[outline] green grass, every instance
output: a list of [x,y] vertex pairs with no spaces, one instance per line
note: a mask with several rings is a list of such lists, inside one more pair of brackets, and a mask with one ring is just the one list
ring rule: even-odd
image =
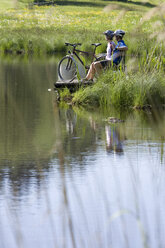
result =
[[[158,28],[153,25],[153,18],[143,21],[143,17],[156,3],[154,2],[142,3],[130,1],[129,3],[110,1],[99,1],[57,1],[55,6],[46,6],[27,8],[7,9],[4,13],[3,8],[0,12],[0,46],[1,52],[28,53],[30,48],[28,46],[29,42],[33,44],[33,52],[37,54],[44,53],[51,53],[65,51],[64,43],[67,41],[72,42],[83,42],[82,49],[91,49],[90,44],[94,42],[103,42],[102,46],[98,48],[97,52],[104,52],[106,44],[102,32],[108,29],[116,29],[120,28],[125,30],[126,34],[125,38],[128,45],[130,54],[136,54],[143,53],[142,51],[149,45],[148,50],[153,46],[152,42],[148,42],[149,39],[148,34],[155,31]],[[23,6],[27,6],[28,1],[25,1]],[[8,1],[9,7],[13,1]],[[157,17],[158,21],[161,17]],[[161,28],[163,28],[163,24],[162,22]]]
[[100,77],[96,84],[92,86],[87,88],[83,88],[74,94],[73,103],[79,105],[88,106],[86,105],[93,106],[108,107],[112,106],[119,109],[124,108],[131,108],[135,107],[141,109],[151,107],[162,107],[165,103],[165,82],[164,75],[158,72],[154,71],[151,73],[143,73],[139,72],[135,74],[130,73],[126,74],[120,71],[108,71],[107,73],[103,73]]
[[1,0],[0,3],[0,9],[2,10],[3,9],[12,8],[14,5],[14,1],[10,0]]
[[1,0],[0,3],[0,9],[1,11],[4,10],[12,8],[23,7],[29,6],[27,5],[30,3],[34,1],[32,0]]
[[[160,2],[156,0],[147,2],[133,1],[124,2],[116,1],[79,1],[56,1],[56,4],[51,6],[36,6],[28,5],[30,1],[18,1],[17,8],[12,8],[14,1],[7,0],[6,5],[1,1],[0,18],[0,51],[1,55],[12,54],[32,54],[36,56],[56,53],[61,52],[66,53],[65,42],[78,42],[82,43],[81,48],[88,51],[92,49],[91,43],[97,42],[101,42],[103,46],[99,46],[96,53],[105,52],[106,47],[106,43],[103,31],[110,29],[122,29],[126,31],[125,40],[128,47],[127,58],[126,62],[128,74],[127,76],[120,72],[111,72],[104,74],[92,88],[81,90],[74,95],[74,103],[104,105],[108,105],[112,104],[117,107],[122,106],[142,106],[147,104],[151,104],[151,99],[149,99],[149,94],[153,97],[157,96],[158,102],[162,103],[164,100],[164,80],[162,74],[165,70],[165,46],[164,42],[165,38],[165,30],[164,26],[165,20],[165,4],[159,6]],[[108,97],[107,92],[112,96]]]

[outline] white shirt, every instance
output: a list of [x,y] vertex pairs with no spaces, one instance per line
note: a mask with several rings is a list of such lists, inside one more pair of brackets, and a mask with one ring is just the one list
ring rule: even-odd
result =
[[109,43],[108,41],[107,50],[106,60],[111,60],[112,51],[113,51],[116,46],[116,44],[112,41],[110,41]]

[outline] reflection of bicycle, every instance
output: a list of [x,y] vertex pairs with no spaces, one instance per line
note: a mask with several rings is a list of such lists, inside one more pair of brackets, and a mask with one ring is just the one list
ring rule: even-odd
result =
[[[91,52],[87,52],[76,49],[77,46],[82,45],[79,43],[72,44],[70,43],[65,43],[66,46],[73,46],[72,51],[68,51],[69,55],[67,55],[64,57],[62,59],[59,63],[58,68],[58,73],[59,77],[62,81],[66,81],[70,82],[74,80],[77,76],[78,79],[85,77],[86,73],[86,69],[87,71],[89,68],[89,66],[86,66],[82,60],[77,53],[77,52],[79,53],[89,55],[90,53],[92,57],[92,61],[97,61],[101,59],[101,55],[99,56],[95,54],[96,48],[101,45],[101,43],[97,43],[91,44],[94,46],[94,50],[91,54]],[[78,61],[77,63],[76,59],[77,57]]]

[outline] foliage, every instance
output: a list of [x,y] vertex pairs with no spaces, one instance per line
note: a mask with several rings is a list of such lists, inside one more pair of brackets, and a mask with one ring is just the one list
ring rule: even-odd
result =
[[74,104],[91,104],[98,105],[103,107],[106,106],[113,106],[117,108],[127,108],[136,106],[142,108],[149,105],[155,106],[159,106],[165,103],[165,80],[163,74],[159,73],[155,71],[150,74],[146,73],[141,73],[141,72],[134,74],[130,73],[126,75],[126,74],[120,71],[114,71],[110,70],[112,71],[108,71],[101,76],[96,84],[89,88],[83,89],[75,93],[73,100]]
[[68,88],[64,88],[64,89],[59,91],[59,96],[61,101],[67,101],[65,102],[71,101],[72,97],[72,96]]

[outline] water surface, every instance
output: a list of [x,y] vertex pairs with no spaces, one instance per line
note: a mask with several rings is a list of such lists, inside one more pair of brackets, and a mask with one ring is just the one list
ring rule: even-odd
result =
[[[0,127],[0,211],[1,215],[0,228],[0,247],[6,248],[25,247],[66,247],[115,248],[124,247],[137,248],[146,247],[163,248],[165,244],[164,234],[165,230],[165,158],[164,154],[165,146],[165,120],[164,113],[139,112],[121,113],[112,110],[102,111],[97,110],[87,111],[83,109],[67,106],[61,107],[57,104],[53,84],[58,79],[56,74],[58,58],[41,60],[2,60],[0,64]],[[125,123],[109,124],[105,120],[108,116],[114,116],[124,119]]]

